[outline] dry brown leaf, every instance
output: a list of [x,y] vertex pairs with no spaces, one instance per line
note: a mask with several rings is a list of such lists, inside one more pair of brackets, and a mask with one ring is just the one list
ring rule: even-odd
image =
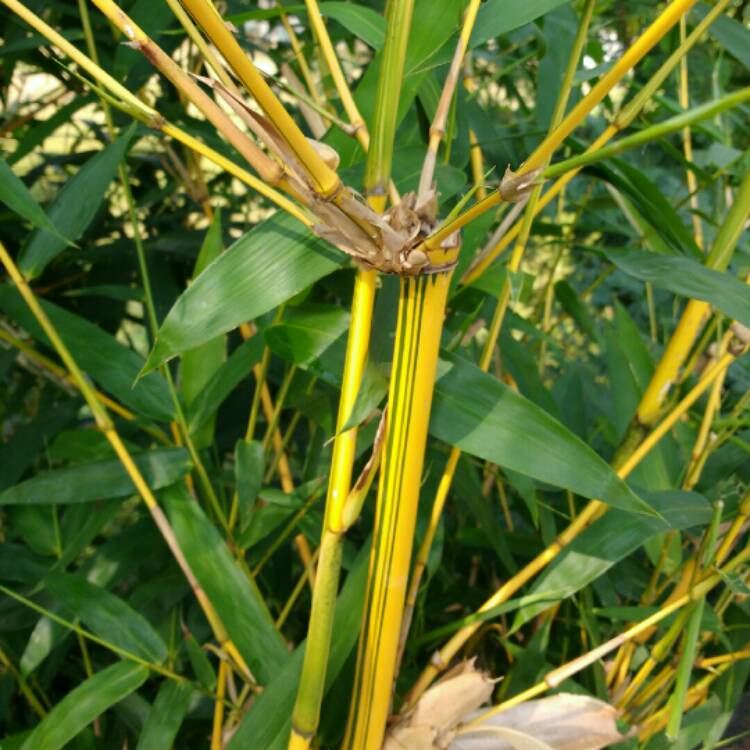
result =
[[[616,726],[617,709],[603,702],[588,696],[568,694],[559,694],[551,697],[520,704],[488,718],[483,726],[504,728],[523,732],[540,741],[554,750],[598,750],[625,739]],[[492,743],[481,743],[479,734],[459,734],[450,746],[451,750],[514,750],[514,744],[498,738]]]
[[495,683],[479,670],[472,659],[457,666],[425,693],[410,712],[402,716],[390,727],[382,750],[522,750],[598,750],[625,739],[616,726],[617,709],[601,701],[587,696],[563,694],[524,703],[482,720],[483,711],[479,708],[491,698]]

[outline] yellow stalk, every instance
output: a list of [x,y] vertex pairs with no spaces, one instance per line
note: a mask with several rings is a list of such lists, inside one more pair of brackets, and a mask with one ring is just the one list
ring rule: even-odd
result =
[[[485,175],[484,161],[481,147],[473,130],[469,128],[470,157],[470,161],[473,184],[476,189],[476,197],[479,202],[487,196],[487,191],[484,183]],[[467,72],[464,77],[464,87],[472,94],[476,89],[476,84],[472,76]]]
[[[686,174],[688,189],[690,196],[691,215],[695,241],[699,248],[704,249],[704,238],[701,220],[697,212],[699,208],[697,179],[694,172],[688,168]],[[681,107],[686,110],[689,108],[689,81],[687,56],[683,56],[680,63],[679,102]],[[690,127],[686,127],[682,132],[683,148],[685,158],[688,164],[693,164],[693,153]],[[681,45],[685,43],[686,37],[686,20],[684,16],[680,18],[679,28]]]
[[350,325],[328,485],[322,537],[319,551],[318,574],[314,591],[307,637],[307,643],[293,716],[289,750],[302,750],[308,748],[318,726],[333,623],[333,614],[338,585],[341,560],[341,545],[346,528],[344,511],[351,484],[356,448],[357,428],[343,430],[352,412],[366,364],[375,295],[377,275],[375,271],[359,269],[355,278]]
[[[453,446],[441,478],[433,505],[429,524],[419,549],[408,591],[406,609],[402,624],[399,649],[399,664],[408,633],[421,580],[442,512],[450,490],[458,461],[461,454],[461,450]],[[569,97],[575,72],[585,41],[593,12],[594,0],[587,0],[562,82],[561,89],[551,121],[551,129],[555,128],[563,116]],[[510,296],[510,284],[507,279],[502,288],[479,363],[480,369],[487,373],[497,343],[504,315]],[[529,234],[534,207],[540,191],[538,187],[533,190],[528,202],[522,233],[508,268],[511,273],[518,270]],[[467,11],[457,51],[464,51],[474,23],[477,8],[472,5]],[[445,96],[450,80],[450,72],[441,99],[441,103],[446,109],[451,97]],[[429,165],[426,158],[422,174],[424,180]],[[441,126],[440,106],[434,121]],[[458,62],[455,55],[452,63]]]
[[337,175],[323,160],[304,135],[292,117],[288,113],[227,27],[225,22],[211,0],[180,0],[221,53],[226,61],[258,103],[278,132],[285,140],[316,184],[318,191],[325,197],[333,196],[342,185]]
[[[549,564],[583,529],[607,510],[607,506],[598,500],[593,500],[586,506],[569,526],[559,535],[557,539],[493,594],[476,612],[481,613],[492,609],[509,600],[511,596]],[[673,410],[622,463],[616,474],[623,479],[629,475],[657,443],[691,407],[712,383],[735,359],[733,355],[727,354],[706,370],[699,381]],[[481,621],[466,626],[453,635],[449,641],[435,654],[410,691],[405,701],[407,709],[414,704],[438,674],[449,666],[451,660],[481,626]]]
[[[609,70],[590,91],[546,138],[519,168],[518,175],[528,174],[542,167],[556,149],[624,77],[669,31],[678,21],[695,4],[696,0],[672,0],[659,16]],[[502,185],[500,189],[495,191],[431,235],[424,243],[425,247],[432,249],[438,246],[448,236],[503,201],[505,191]]]
[[[698,482],[704,466],[704,457],[707,453],[706,449],[708,445],[712,426],[721,404],[721,394],[725,378],[726,372],[713,383],[695,442],[691,453],[691,457],[683,484],[683,489],[692,490]],[[732,334],[730,330],[723,338],[718,353],[720,357],[725,353],[732,338]]]
[[[602,147],[621,131],[628,127],[678,64],[699,40],[711,24],[720,16],[731,0],[720,0],[711,9],[686,39],[669,57],[645,85],[622,110],[615,119],[583,153],[593,153]],[[520,222],[503,235],[497,244],[486,253],[476,258],[462,278],[461,283],[470,284],[480,276],[489,266],[510,244],[520,232],[521,226]],[[556,180],[540,199],[537,205],[535,215],[541,212],[565,187],[581,170],[575,168]]]
[[[642,398],[637,411],[637,421],[643,425],[649,425],[657,418],[671,386],[676,381],[678,374],[690,351],[711,309],[707,302],[692,300],[687,304],[680,321],[666,349]],[[750,169],[745,175],[706,260],[706,267],[718,270],[725,270],[729,263],[746,220],[750,212]]]
[[[693,602],[697,601],[703,597],[722,581],[721,575],[717,572],[705,576],[694,585],[690,591],[671,603],[664,606],[657,612],[597,647],[562,666],[552,670],[535,686],[479,715],[466,725],[467,728],[474,727],[507,709],[542,694],[548,690],[556,688],[582,670],[595,663],[616,649],[633,640],[645,631],[649,631],[665,619]],[[739,567],[750,559],[750,545],[723,567],[722,572],[726,573]]]
[[17,0],[0,0],[12,11],[80,66],[119,100],[110,102],[145,124],[180,142],[188,148],[208,159],[292,215],[307,226],[312,226],[313,220],[298,206],[276,190],[200,141],[174,125],[164,120],[158,112],[145,104],[77,48]]
[[148,509],[156,525],[193,591],[221,647],[229,653],[246,678],[253,679],[247,665],[230,639],[222,622],[195,576],[177,541],[176,537],[165,515],[125,445],[122,441],[109,416],[55,328],[38,302],[33,292],[2,243],[0,241],[0,260],[23,298],[72,376],[91,411],[96,424],[109,442]]
[[170,9],[180,23],[190,39],[196,46],[204,63],[214,72],[222,83],[229,88],[236,91],[235,83],[224,67],[214,54],[210,46],[205,40],[188,15],[177,0],[166,0]]
[[699,659],[696,663],[696,666],[700,668],[709,669],[719,665],[727,664],[746,659],[750,659],[750,649],[744,649],[733,652],[716,656]]
[[480,0],[471,0],[465,12],[462,27],[452,61],[443,87],[434,118],[430,126],[428,147],[423,164],[418,190],[418,195],[425,195],[432,187],[433,178],[439,145],[445,133],[445,126],[460,72],[480,5]]
[[349,750],[381,747],[389,710],[412,548],[421,477],[444,312],[451,276],[450,272],[402,278],[384,452],[380,475],[375,526],[354,690],[344,747]]
[[317,0],[305,0],[309,22],[327,65],[343,107],[348,119],[354,130],[354,134],[366,152],[369,147],[369,134],[365,123],[355,102],[334,49],[325,23],[321,14]]
[[228,662],[224,659],[220,659],[217,677],[217,685],[211,739],[210,750],[222,750],[223,745],[222,738],[224,718],[224,705],[223,705],[227,681],[229,678],[229,667]]

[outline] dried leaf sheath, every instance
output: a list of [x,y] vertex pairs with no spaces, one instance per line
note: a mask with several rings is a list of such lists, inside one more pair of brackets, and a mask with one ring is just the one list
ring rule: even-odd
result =
[[388,714],[413,543],[416,514],[435,374],[446,299],[452,273],[448,271],[439,274],[402,277],[393,367],[389,397],[389,418],[377,500],[377,513],[365,608],[365,618],[360,636],[355,685],[345,746],[349,750],[380,747]]

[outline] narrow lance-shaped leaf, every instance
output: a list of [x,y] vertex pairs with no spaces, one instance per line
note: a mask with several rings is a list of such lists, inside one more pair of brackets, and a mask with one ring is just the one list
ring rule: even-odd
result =
[[67,574],[52,574],[45,579],[46,586],[55,598],[59,601],[97,635],[116,646],[149,662],[160,663],[166,659],[167,648],[160,636],[146,619],[117,596],[77,575]]
[[[0,493],[0,506],[19,504],[27,505],[81,503],[127,496],[135,493],[136,489],[118,458],[69,466],[40,473]],[[135,455],[134,460],[149,486],[153,489],[169,486],[186,474],[192,466],[185,448],[162,448]]]
[[0,158],[0,202],[38,228],[43,229],[59,238],[65,244],[66,240],[32,195],[23,182],[10,168],[4,160]]
[[178,543],[201,586],[212,603],[231,637],[256,678],[263,684],[267,684],[289,658],[289,654],[260,593],[252,580],[245,576],[234,561],[226,544],[200,507],[188,494],[183,485],[177,484],[163,491],[160,496],[163,501],[174,530]]
[[194,691],[189,684],[165,680],[160,687],[155,700],[149,712],[148,717],[138,739],[136,750],[167,750],[171,748],[182,723],[187,713]]
[[607,255],[620,269],[637,278],[690,299],[698,299],[708,302],[731,318],[750,327],[750,286],[728,273],[710,269],[688,258],[658,255],[646,252],[630,251],[615,252],[608,250]]
[[654,514],[653,509],[633,492],[598,455],[574,434],[543,410],[478,368],[454,356],[449,361],[449,371],[437,380],[431,427],[434,436],[469,453],[542,481],[632,512]]
[[[65,184],[53,202],[49,210],[50,219],[63,235],[74,241],[80,237],[94,218],[106,194],[107,188],[116,175],[118,166],[124,157],[137,127],[133,125],[113,143],[89,159]],[[67,246],[66,240],[45,230],[39,230],[22,250],[18,263],[20,269],[29,279],[38,276],[49,262]]]
[[60,750],[103,712],[139,688],[145,681],[148,676],[148,669],[140,665],[122,661],[102,670],[83,682],[58,703],[54,707],[42,720],[22,746],[21,750]]
[[[153,373],[132,386],[143,364],[143,359],[138,353],[120,343],[111,335],[95,324],[63,308],[44,300],[38,300],[65,343],[72,352],[78,365],[102,387],[134,411],[156,419],[169,420],[173,417],[173,407],[166,381],[159,373]],[[0,285],[0,308],[21,325],[37,340],[49,346],[48,339],[16,289],[8,285]]]
[[164,321],[144,371],[148,372],[174,356],[199,345],[271,310],[319,279],[335,270],[345,261],[343,256],[318,239],[291,217],[277,214],[249,232],[206,268],[177,300]]

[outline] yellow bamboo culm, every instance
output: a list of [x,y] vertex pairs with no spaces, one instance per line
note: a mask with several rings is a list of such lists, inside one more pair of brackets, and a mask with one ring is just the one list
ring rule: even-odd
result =
[[221,53],[229,65],[256,100],[276,129],[285,140],[317,185],[318,189],[323,196],[329,197],[336,193],[341,184],[337,174],[324,161],[302,132],[268,85],[263,77],[236,40],[211,0],[180,0]]
[[360,636],[354,689],[344,746],[345,750],[365,750],[381,746],[388,716],[410,563],[427,432],[443,319],[451,272],[402,278],[393,366],[389,396],[389,411],[378,493],[376,518],[362,628]]

